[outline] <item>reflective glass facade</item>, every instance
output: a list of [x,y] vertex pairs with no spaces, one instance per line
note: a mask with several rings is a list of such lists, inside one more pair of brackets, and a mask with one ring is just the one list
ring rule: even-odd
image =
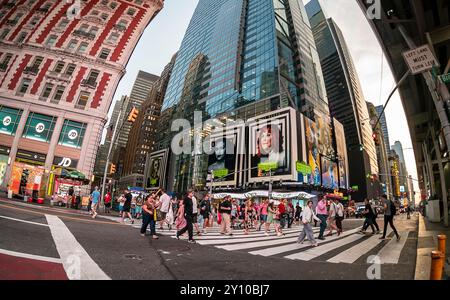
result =
[[[247,119],[265,112],[288,106],[296,106],[306,114],[311,113],[312,119],[314,108],[328,115],[328,105],[321,72],[320,62],[307,16],[301,1],[295,0],[200,0],[189,25],[181,46],[168,87],[162,109],[162,119],[170,121],[179,118],[187,119],[192,123],[194,111],[203,111],[203,120],[224,116],[231,118]],[[192,185],[203,186],[206,176],[206,167],[205,158],[201,155],[194,156],[184,155],[176,157],[172,172],[176,190],[183,190]],[[171,134],[161,133],[159,149],[170,147]]]

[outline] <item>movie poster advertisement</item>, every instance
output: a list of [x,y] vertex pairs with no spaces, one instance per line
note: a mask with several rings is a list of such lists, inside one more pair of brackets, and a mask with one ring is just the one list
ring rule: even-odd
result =
[[347,148],[346,144],[344,127],[340,122],[335,119],[333,119],[336,143],[339,171],[339,188],[349,188],[348,181],[348,165]]
[[318,145],[319,145],[318,136],[318,132],[317,127],[315,122],[311,120],[304,116],[305,124],[306,144],[306,148],[307,162],[311,168],[312,173],[308,177],[308,183],[312,185],[321,185],[321,170],[319,150]]
[[322,157],[321,163],[322,163],[321,167],[322,171],[322,186],[326,188],[333,189],[339,189],[339,185],[338,166],[336,162],[333,162],[329,159],[325,157]]
[[146,188],[151,189],[157,189],[165,186],[165,176],[168,156],[169,150],[165,149],[163,150],[157,151],[150,154],[150,157],[148,163],[148,170],[146,173]]
[[293,144],[296,144],[296,125],[295,110],[288,108],[266,114],[254,119],[249,119],[249,163],[250,167],[249,174],[249,182],[263,181],[270,177],[274,180],[281,179],[296,180],[297,176],[295,168],[295,162],[297,158],[297,152],[292,150]]
[[243,139],[244,129],[242,125],[237,127],[231,127],[213,133],[207,138],[206,142],[208,146],[207,155],[208,153],[208,167],[207,169],[209,174],[213,173],[213,186],[235,186],[239,177],[241,177],[238,171],[242,168],[241,164],[242,160],[241,158],[243,154]]
[[315,114],[317,130],[317,141],[318,149],[319,153],[323,156],[333,156],[335,152],[333,145],[332,134],[332,128],[330,116],[319,111],[315,110]]

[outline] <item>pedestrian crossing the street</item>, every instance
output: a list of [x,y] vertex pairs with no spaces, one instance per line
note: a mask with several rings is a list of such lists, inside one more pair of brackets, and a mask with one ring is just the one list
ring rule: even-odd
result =
[[[301,244],[298,243],[298,237],[303,228],[297,225],[283,230],[284,236],[277,236],[272,227],[267,236],[264,231],[264,226],[261,231],[252,230],[247,235],[243,229],[233,230],[233,235],[225,235],[220,233],[220,229],[217,225],[208,229],[206,234],[197,235],[193,236],[197,243],[203,246],[211,246],[228,251],[244,251],[249,254],[266,257],[275,257],[300,261],[322,261],[330,263],[335,263],[352,264],[364,258],[374,255],[378,256],[381,264],[398,264],[403,250],[404,250],[410,231],[399,232],[402,238],[398,242],[395,236],[390,239],[384,240],[380,240],[380,235],[362,234],[359,233],[360,227],[344,231],[340,236],[335,235],[329,236],[324,240],[318,240],[319,227],[313,228],[318,246],[314,248],[307,239]],[[157,234],[176,239],[176,231],[174,227],[170,231],[166,226],[163,231],[157,227]],[[135,228],[140,228],[140,221],[133,224],[128,224]],[[179,238],[182,240],[187,240],[187,233]],[[387,235],[388,237],[393,234],[389,228]]]

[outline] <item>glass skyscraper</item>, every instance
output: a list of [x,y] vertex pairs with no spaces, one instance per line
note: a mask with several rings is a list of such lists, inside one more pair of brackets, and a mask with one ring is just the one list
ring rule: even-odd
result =
[[[214,118],[241,119],[245,120],[265,112],[289,106],[295,106],[310,118],[314,120],[314,109],[329,115],[327,101],[319,57],[314,42],[307,15],[302,2],[297,0],[200,0],[183,40],[168,87],[163,106],[162,119],[169,123],[162,127],[170,129],[170,121],[180,117],[192,122],[195,111],[203,111],[203,120]],[[191,186],[204,186],[206,175],[204,160],[201,156],[181,155],[176,157],[169,172],[169,177],[173,177],[175,187],[169,187],[177,191],[182,191]],[[169,147],[172,135],[165,132],[161,134],[159,149]]]

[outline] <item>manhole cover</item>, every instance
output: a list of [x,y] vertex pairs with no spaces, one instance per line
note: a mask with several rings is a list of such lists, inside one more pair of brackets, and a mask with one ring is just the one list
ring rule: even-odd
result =
[[126,259],[137,260],[141,260],[143,259],[142,256],[137,255],[133,254],[125,254],[124,257]]

